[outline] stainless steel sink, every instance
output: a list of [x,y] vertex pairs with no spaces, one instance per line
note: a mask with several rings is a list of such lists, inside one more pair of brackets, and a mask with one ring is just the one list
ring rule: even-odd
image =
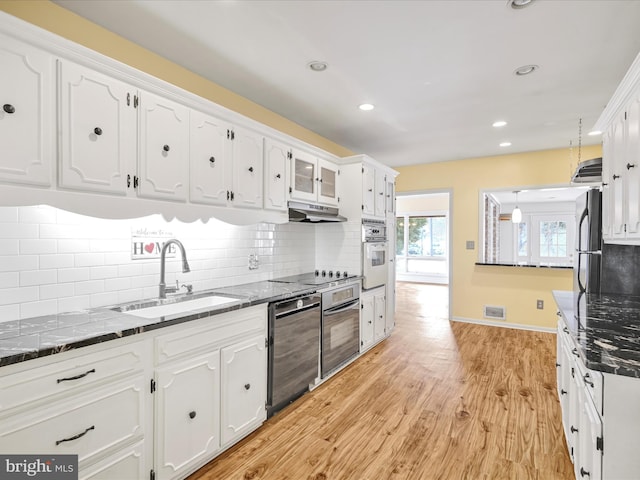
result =
[[241,302],[241,298],[212,294],[200,294],[198,295],[186,295],[178,297],[151,300],[142,302],[138,302],[115,306],[112,310],[144,318],[155,318],[170,315],[174,315],[212,307],[228,306]]

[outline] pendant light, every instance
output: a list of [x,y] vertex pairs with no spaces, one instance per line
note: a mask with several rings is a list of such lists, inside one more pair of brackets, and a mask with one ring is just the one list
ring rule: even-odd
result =
[[519,191],[515,191],[512,193],[515,193],[516,197],[515,207],[512,212],[511,217],[511,221],[516,224],[520,223],[522,220],[522,212],[518,206],[518,195]]

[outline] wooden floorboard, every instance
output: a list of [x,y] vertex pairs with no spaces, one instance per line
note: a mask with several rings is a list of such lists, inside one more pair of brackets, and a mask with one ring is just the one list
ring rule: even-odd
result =
[[331,379],[267,421],[260,429],[192,475],[189,480],[235,480],[262,479],[275,480],[494,479],[541,480],[574,478],[562,431],[560,409],[555,387],[555,338],[553,334],[446,321],[448,296],[446,287],[405,283],[398,283],[396,329],[390,337]]

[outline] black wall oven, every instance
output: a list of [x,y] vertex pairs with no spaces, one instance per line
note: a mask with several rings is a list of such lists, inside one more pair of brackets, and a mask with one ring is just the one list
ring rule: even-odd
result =
[[322,293],[321,360],[321,377],[324,378],[358,355],[360,343],[360,284],[355,282]]

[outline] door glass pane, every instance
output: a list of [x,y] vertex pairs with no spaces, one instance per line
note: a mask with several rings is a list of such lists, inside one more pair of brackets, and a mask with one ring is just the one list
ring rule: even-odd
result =
[[404,217],[397,217],[396,222],[396,255],[401,256],[405,255],[404,243],[405,233],[405,224]]
[[528,256],[528,231],[526,222],[522,222],[518,224],[518,256]]
[[444,257],[446,254],[446,236],[447,226],[446,217],[442,216],[412,216],[407,218],[409,223],[408,230],[408,256],[415,256]]
[[540,234],[539,238],[540,244],[540,257],[566,257],[568,248],[567,243],[567,224],[563,221],[542,221],[540,224]]
[[295,190],[301,192],[309,193],[311,194],[315,193],[314,183],[315,175],[315,164],[296,158],[295,161]]
[[321,196],[329,198],[336,198],[336,172],[328,168],[322,167],[320,169],[321,176],[320,174],[321,181],[320,185],[321,191]]

